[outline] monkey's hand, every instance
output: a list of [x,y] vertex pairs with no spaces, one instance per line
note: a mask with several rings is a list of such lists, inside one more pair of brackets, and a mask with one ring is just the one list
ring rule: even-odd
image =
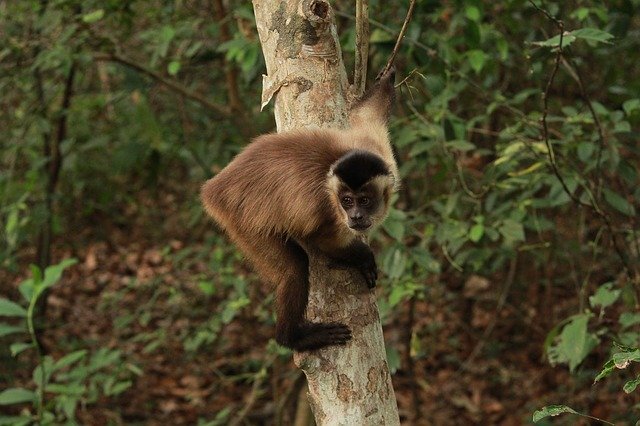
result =
[[337,269],[350,268],[354,268],[359,270],[363,276],[369,289],[375,287],[378,276],[378,272],[375,257],[370,247],[363,241],[357,239],[345,248],[331,254],[330,256],[332,261],[329,266]]
[[373,254],[370,249],[365,255],[362,261],[358,267],[364,278],[367,285],[370,289],[375,287],[378,276],[378,270],[376,262]]

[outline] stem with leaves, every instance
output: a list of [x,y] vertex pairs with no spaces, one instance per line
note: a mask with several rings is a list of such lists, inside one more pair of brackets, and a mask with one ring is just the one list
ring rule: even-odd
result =
[[45,381],[46,376],[45,371],[44,355],[40,346],[34,323],[34,318],[38,299],[41,292],[40,292],[34,288],[28,305],[26,321],[27,323],[28,332],[30,336],[32,344],[35,348],[39,366],[40,366],[40,382],[38,386],[37,399],[38,397],[37,406],[37,417],[38,421],[42,421],[44,403]]
[[633,270],[627,257],[617,238],[609,215],[604,211],[600,207],[591,191],[587,191],[589,195],[589,202],[583,201],[574,194],[569,188],[558,167],[553,148],[549,136],[549,130],[547,120],[549,109],[548,105],[549,93],[554,81],[563,58],[563,48],[564,26],[563,21],[554,17],[546,10],[538,6],[533,0],[528,1],[534,8],[542,13],[557,26],[559,33],[559,38],[553,68],[542,95],[543,101],[543,111],[541,119],[542,131],[542,138],[546,146],[549,163],[554,174],[562,186],[563,190],[578,207],[585,207],[595,212],[604,222],[611,236],[613,247],[623,266],[626,274],[630,281],[634,282],[636,295],[636,303],[640,303],[640,285],[634,281],[631,272]]

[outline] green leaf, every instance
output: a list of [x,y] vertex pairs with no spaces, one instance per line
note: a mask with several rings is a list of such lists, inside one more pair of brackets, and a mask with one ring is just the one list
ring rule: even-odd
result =
[[406,255],[403,250],[395,248],[397,249],[393,249],[390,255],[386,256],[383,263],[383,269],[388,276],[392,279],[396,279],[401,277],[405,270],[407,259]]
[[9,299],[0,298],[0,316],[13,317],[23,317],[23,318],[27,316],[27,311],[21,306],[13,302],[8,300]]
[[60,279],[63,272],[68,267],[77,263],[77,259],[72,258],[66,259],[59,263],[55,265],[50,266],[45,269],[44,277],[42,281],[41,287],[39,287],[40,292],[41,291],[50,287],[57,283]]
[[631,350],[617,353],[613,354],[612,359],[613,362],[618,369],[623,369],[627,367],[631,362],[640,362],[640,349],[634,349],[636,350]]
[[589,8],[585,7],[581,7],[577,9],[571,14],[571,17],[575,17],[577,20],[582,21],[589,15]]
[[474,242],[478,242],[482,237],[484,234],[484,226],[482,223],[478,223],[471,227],[469,234],[469,239]]
[[27,389],[21,388],[10,388],[0,392],[0,405],[8,405],[22,403],[27,402],[34,403],[36,400],[36,394],[32,391]]
[[17,326],[1,323],[0,324],[0,337],[12,334],[24,332],[28,332],[24,326]]
[[544,407],[541,409],[534,412],[533,417],[533,422],[537,422],[547,417],[552,416],[557,416],[564,413],[580,414],[573,409],[567,406],[563,405],[550,405]]
[[13,208],[9,213],[6,221],[5,230],[5,234],[10,247],[14,246],[17,239],[17,233],[19,214],[18,216],[19,210],[18,208]]
[[631,115],[633,112],[640,109],[640,99],[636,98],[625,101],[622,106],[627,116]]
[[460,151],[465,152],[473,150],[477,148],[476,145],[468,141],[464,140],[453,140],[445,142],[445,146]]
[[213,282],[209,281],[202,281],[198,283],[198,286],[203,293],[208,296],[212,296],[216,292],[216,288]]
[[370,42],[373,43],[381,43],[392,42],[395,40],[393,35],[387,31],[381,30],[382,29],[375,28],[372,32],[370,38]]
[[58,383],[52,383],[48,384],[46,388],[47,392],[50,392],[63,395],[76,396],[82,396],[86,390],[86,386],[79,383],[62,384]]
[[609,43],[609,40],[613,38],[613,35],[605,31],[595,28],[582,28],[571,32],[570,33],[572,36],[590,41],[604,43]]
[[[609,40],[614,37],[610,33],[594,28],[584,28],[565,33],[562,38],[562,48],[566,47],[573,43],[578,38],[590,41],[596,42],[609,43]],[[545,47],[557,47],[560,42],[560,34],[543,41],[537,41],[532,43],[532,44]]]
[[122,381],[124,382],[120,382],[116,383],[112,386],[105,392],[107,396],[116,395],[120,394],[126,390],[131,387],[132,383],[131,381]]
[[[35,278],[30,278],[25,280],[19,285],[18,289],[25,301],[29,303],[33,294],[34,282],[36,282]],[[37,270],[39,275],[39,269],[33,265],[30,265]]]
[[400,368],[401,364],[401,360],[399,352],[393,347],[390,346],[386,348],[387,363],[390,371],[392,375]]
[[[556,48],[560,43],[560,34],[543,41],[536,41],[531,43],[531,44],[544,47],[551,47]],[[564,48],[568,46],[573,43],[577,38],[569,33],[566,33],[562,38],[562,47]]]
[[640,383],[640,376],[636,377],[638,378],[629,381],[624,384],[623,389],[625,393],[630,393],[634,391]]
[[88,351],[86,350],[80,350],[73,352],[64,356],[54,363],[53,370],[56,371],[63,368],[75,363],[85,357]]
[[518,241],[524,241],[525,237],[523,224],[511,219],[505,219],[499,229],[500,234],[502,234],[504,238],[506,245],[511,246]]
[[225,306],[222,312],[221,317],[224,324],[228,324],[243,307],[249,305],[250,301],[246,296],[241,296],[236,299],[229,301]]
[[398,241],[401,241],[404,235],[405,231],[405,226],[402,221],[390,220],[386,220],[383,225],[384,230],[393,238]]
[[53,358],[48,355],[44,357],[43,362],[35,367],[32,374],[32,378],[35,383],[39,387],[44,380],[45,385],[48,383],[52,373],[53,373]]
[[627,328],[633,325],[638,324],[640,323],[640,313],[637,313],[625,312],[620,315],[619,321],[620,325],[624,328]]
[[14,343],[10,345],[10,351],[12,356],[14,357],[25,350],[33,347],[33,343]]
[[625,198],[611,190],[604,188],[603,191],[604,197],[608,204],[619,212],[629,216],[635,216],[635,209],[633,205],[628,202]]
[[613,304],[617,300],[621,293],[621,290],[617,289],[613,289],[614,283],[610,282],[600,286],[594,295],[589,297],[590,306],[594,307],[599,306],[603,309]]
[[428,250],[424,248],[419,247],[411,250],[411,256],[412,260],[426,271],[434,274],[440,273],[441,269],[440,264],[431,254]]
[[578,146],[577,151],[578,157],[581,161],[586,162],[589,160],[593,153],[595,149],[595,145],[593,143],[589,142],[581,142]]
[[611,359],[604,364],[602,369],[599,374],[595,377],[594,382],[595,383],[612,373],[616,368],[615,363]]
[[488,58],[488,57],[484,51],[475,49],[477,50],[472,50],[467,53],[469,60],[469,62],[473,70],[478,73],[482,70]]
[[612,373],[616,369],[623,369],[627,367],[631,362],[640,362],[640,350],[631,348],[615,354],[604,364],[601,371],[594,380],[594,383],[598,381]]
[[0,416],[0,426],[25,426],[33,424],[33,419],[29,416]]
[[599,340],[596,335],[588,331],[588,322],[592,314],[587,313],[576,315],[570,318],[569,322],[565,325],[556,340],[554,345],[548,348],[548,355],[550,363],[554,364],[561,363],[567,363],[572,373],[597,344]]
[[410,298],[418,292],[422,287],[418,284],[411,282],[407,283],[393,286],[393,287],[389,296],[389,306],[393,307],[403,300]]
[[481,15],[480,10],[475,6],[467,6],[465,9],[465,14],[467,18],[473,21],[478,22],[480,21]]
[[98,21],[104,17],[104,10],[102,9],[98,9],[94,11],[84,15],[82,18],[83,22],[88,23],[90,24]]
[[181,63],[178,61],[171,61],[168,65],[167,70],[169,74],[173,76],[177,75],[181,67]]

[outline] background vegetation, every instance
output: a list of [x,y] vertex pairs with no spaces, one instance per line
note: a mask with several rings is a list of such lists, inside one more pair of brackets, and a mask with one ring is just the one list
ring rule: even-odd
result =
[[[275,129],[271,113],[259,111],[263,62],[250,3],[233,0],[23,0],[0,2],[0,293],[0,424],[161,424],[290,424],[302,381],[289,353],[273,344],[272,295],[204,215],[197,197],[199,185],[223,167],[253,136]],[[639,236],[640,0],[501,1],[469,0],[419,1],[398,61],[401,93],[391,125],[404,185],[390,217],[373,239],[383,276],[377,291],[400,413],[407,424],[524,424],[540,406],[560,404],[536,415],[574,411],[620,424],[633,424],[639,418],[636,361],[640,361],[640,241]],[[371,0],[371,76],[387,60],[408,6]],[[334,5],[347,66],[353,63],[353,1],[335,0]],[[570,425],[588,418],[568,414],[553,421]]]

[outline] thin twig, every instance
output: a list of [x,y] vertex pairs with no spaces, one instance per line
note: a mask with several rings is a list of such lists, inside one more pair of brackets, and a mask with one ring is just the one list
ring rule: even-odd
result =
[[215,104],[204,97],[188,89],[179,83],[163,76],[159,73],[140,64],[131,59],[115,53],[94,53],[93,58],[98,61],[108,61],[120,63],[138,71],[152,78],[173,90],[211,110],[225,117],[232,117],[231,111],[228,107]]
[[595,110],[591,101],[586,92],[583,79],[577,68],[570,63],[571,62],[562,56],[562,63],[571,77],[575,80],[578,85],[582,99],[587,106],[594,121],[598,133],[599,147],[596,164],[596,168],[598,176],[598,182],[596,190],[596,195],[599,195],[600,189],[602,185],[603,177],[603,173],[601,165],[602,155],[603,151],[607,144],[601,122]]
[[[600,198],[601,191],[603,186],[604,176],[604,172],[602,168],[602,154],[605,148],[608,144],[602,124],[590,98],[587,93],[582,76],[574,62],[562,56],[562,64],[565,68],[567,72],[574,80],[578,85],[581,97],[588,108],[598,133],[599,146],[596,163],[597,182],[595,186],[595,196],[590,196],[593,198]],[[631,228],[633,236],[633,240],[637,249],[638,243],[636,232],[636,221],[637,217],[633,215],[632,220]],[[634,275],[638,277],[637,267],[633,266]],[[609,229],[615,244],[617,243],[613,234],[613,230]],[[628,261],[627,267],[631,269],[632,262]],[[636,256],[638,256],[639,251],[636,249]],[[625,249],[624,252],[630,251]]]
[[277,356],[272,354],[267,357],[264,364],[258,373],[256,373],[251,392],[245,401],[245,405],[239,413],[229,423],[230,426],[237,426],[243,423],[244,420],[250,412],[262,393],[262,385],[269,375],[267,374],[267,370],[274,362]]
[[[237,75],[237,71],[233,63],[226,59],[225,56],[224,63],[226,84],[229,103],[231,110],[244,115],[244,110],[238,88]],[[214,0],[213,5],[220,30],[220,39],[222,42],[226,42],[232,39],[228,17],[232,16],[225,8],[222,0]]]
[[[471,190],[467,184],[464,178],[462,167],[457,159],[446,147],[443,147],[444,152],[447,154],[451,154],[457,169],[460,183],[464,191],[472,198],[477,200],[482,199],[491,188],[489,187],[483,187],[480,193],[476,193]],[[430,125],[426,117],[423,116],[411,103],[407,103],[408,108],[411,110],[418,119],[427,125]]]
[[402,27],[399,34],[395,45],[391,55],[386,65],[380,75],[386,74],[386,73],[391,67],[399,50],[400,45],[407,29],[409,23],[411,19],[415,6],[416,0],[411,0],[410,3],[409,8]]
[[496,307],[493,313],[493,317],[490,324],[485,329],[480,339],[470,354],[460,367],[458,371],[467,370],[481,351],[489,337],[493,331],[499,319],[502,310],[505,304],[511,287],[515,279],[515,276],[517,264],[517,251],[510,263],[509,270]]
[[396,84],[395,85],[396,89],[397,88],[401,86],[407,82],[414,74],[418,74],[419,75],[423,78],[425,78],[425,76],[419,72],[417,68],[414,68],[403,80]]

